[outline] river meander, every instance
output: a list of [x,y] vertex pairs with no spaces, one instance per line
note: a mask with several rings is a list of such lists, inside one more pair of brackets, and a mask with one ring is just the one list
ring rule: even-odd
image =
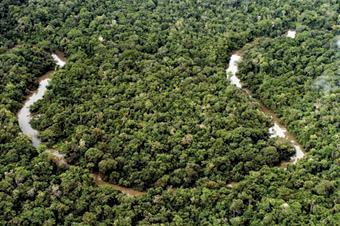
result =
[[[303,147],[298,143],[296,137],[285,128],[275,113],[270,110],[259,101],[253,98],[250,91],[242,87],[242,83],[237,76],[238,68],[238,64],[242,59],[241,55],[237,52],[230,57],[229,67],[226,69],[227,77],[231,83],[242,90],[255,101],[259,103],[261,111],[271,119],[274,125],[268,129],[268,132],[271,137],[279,137],[286,140],[288,142],[295,148],[296,152],[289,162],[283,163],[280,165],[284,166],[288,164],[293,163],[302,158],[304,155]],[[39,137],[39,133],[37,130],[33,129],[30,123],[32,116],[30,112],[30,107],[37,101],[42,99],[47,90],[48,85],[52,75],[53,75],[54,71],[50,71],[39,78],[39,87],[29,95],[17,115],[20,128],[24,134],[30,137],[33,146],[37,147],[41,144],[41,140]],[[125,194],[132,196],[137,196],[145,194],[144,192],[103,181],[101,175],[97,173],[91,173],[97,185],[102,186],[110,186],[117,190],[118,190]],[[53,156],[53,160],[59,165],[69,166],[65,159],[63,154],[59,153],[58,150],[52,149],[46,150]],[[58,52],[51,55],[57,66],[61,68],[64,67],[66,63],[65,59],[61,53]],[[295,31],[288,30],[287,37],[295,38]],[[233,182],[227,185],[231,187],[234,184]]]
[[[17,115],[19,124],[21,131],[31,139],[33,146],[37,148],[41,143],[41,139],[39,137],[39,133],[37,130],[33,129],[30,123],[32,116],[30,111],[30,107],[36,102],[42,99],[47,90],[47,88],[54,71],[50,71],[40,77],[39,81],[39,85],[38,89],[32,92],[27,98],[23,106],[20,110]],[[127,195],[134,196],[142,195],[145,193],[133,189],[110,183],[103,181],[101,176],[96,173],[91,173],[97,185],[102,186],[108,186],[112,187],[117,190],[118,190]],[[69,166],[65,159],[63,154],[54,149],[48,149],[47,152],[52,155],[54,162],[59,166]],[[60,52],[51,54],[51,55],[55,62],[58,67],[64,67],[66,63],[65,59]]]

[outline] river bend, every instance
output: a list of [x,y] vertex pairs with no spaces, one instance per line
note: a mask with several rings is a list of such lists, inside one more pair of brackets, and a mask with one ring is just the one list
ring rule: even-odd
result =
[[[30,111],[30,107],[36,102],[42,99],[47,90],[47,87],[49,83],[54,71],[50,71],[40,77],[39,81],[39,85],[38,89],[31,93],[27,98],[23,106],[20,110],[17,115],[20,129],[26,136],[30,137],[33,146],[36,148],[41,144],[41,140],[39,137],[39,133],[37,130],[33,129],[30,123],[32,116]],[[108,186],[112,187],[116,190],[118,190],[127,195],[134,196],[138,196],[146,193],[140,191],[110,183],[103,181],[101,176],[96,173],[91,173],[92,176],[97,185],[102,186]],[[59,166],[69,166],[65,159],[63,154],[54,149],[48,149],[47,152],[53,156],[53,161]],[[57,66],[61,68],[65,66],[66,62],[62,54],[60,53],[54,53],[51,55]]]
[[[281,122],[274,112],[269,109],[261,102],[253,98],[249,90],[242,87],[241,80],[237,77],[238,67],[238,63],[243,59],[238,51],[231,56],[228,68],[226,70],[227,77],[230,81],[230,83],[241,89],[249,96],[260,105],[260,108],[263,113],[271,118],[273,125],[268,130],[270,137],[279,137],[285,140],[291,144],[294,148],[296,152],[291,158],[289,162],[281,164],[284,166],[289,163],[296,163],[300,159],[304,157],[304,151],[302,145],[299,144],[295,136],[288,131]],[[288,30],[286,37],[295,38],[296,31],[292,30]]]

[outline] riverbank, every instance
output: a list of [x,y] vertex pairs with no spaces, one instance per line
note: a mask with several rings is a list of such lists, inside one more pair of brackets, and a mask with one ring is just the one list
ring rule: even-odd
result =
[[[254,99],[249,89],[243,88],[241,80],[237,77],[238,69],[238,65],[240,61],[241,63],[242,57],[242,49],[233,53],[231,56],[228,68],[226,70],[227,77],[230,81],[230,83],[243,91],[247,95],[257,103],[259,104],[261,110],[266,116],[270,117],[273,124],[274,125],[267,130],[271,137],[278,137],[282,139],[291,144],[294,148],[296,152],[291,158],[289,162],[281,162],[280,166],[285,167],[289,164],[295,164],[299,159],[303,158],[305,154],[304,149],[302,145],[298,143],[297,138],[291,133],[288,130],[274,112],[267,108],[261,101]],[[296,32],[293,30],[289,30],[286,35],[286,37],[295,38]]]
[[[30,111],[30,107],[36,102],[42,99],[47,90],[48,85],[53,75],[54,71],[49,71],[43,75],[38,79],[39,83],[38,89],[31,92],[31,94],[27,96],[23,106],[19,111],[17,115],[19,126],[22,132],[32,140],[32,146],[36,148],[42,143],[39,137],[39,132],[33,128],[30,123],[32,116]],[[92,173],[94,180],[98,186],[110,186],[119,191],[127,195],[134,196],[138,196],[146,193],[140,191],[110,183],[103,181],[101,176],[96,173]],[[47,149],[46,151],[51,155],[54,162],[57,166],[62,167],[68,167],[70,166],[65,159],[65,156],[54,149]],[[51,54],[51,55],[57,66],[61,68],[66,65],[66,60],[61,52],[57,52]]]

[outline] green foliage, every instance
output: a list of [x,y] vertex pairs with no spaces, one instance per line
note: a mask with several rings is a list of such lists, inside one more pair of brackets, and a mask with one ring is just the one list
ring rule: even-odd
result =
[[[0,225],[288,225],[337,225],[339,221],[339,168],[338,143],[339,138],[338,63],[338,5],[333,0],[311,1],[170,1],[166,0],[156,1],[27,1],[3,0],[0,6]],[[44,146],[34,149],[28,138],[21,133],[15,116],[27,94],[38,86],[38,77],[54,67],[49,53],[51,49],[63,51],[67,57],[67,67],[56,70],[44,99],[36,103],[31,110],[41,116],[32,121],[47,146],[51,146],[66,154],[67,162],[75,166],[58,168]],[[239,74],[242,83],[251,90],[254,96],[272,109],[309,152],[306,158],[285,169],[275,167],[293,154],[292,148],[281,140],[269,137],[270,119],[263,115],[254,101],[228,83],[224,70],[232,52],[242,48],[246,43]],[[90,175],[93,171],[101,173],[105,180],[122,185],[148,189],[142,197],[130,197],[119,193],[110,186],[97,186]],[[284,32],[295,27],[298,35],[295,39],[284,37]]]

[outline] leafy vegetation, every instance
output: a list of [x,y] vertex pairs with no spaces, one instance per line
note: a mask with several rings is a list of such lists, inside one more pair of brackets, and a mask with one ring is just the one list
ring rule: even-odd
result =
[[[143,225],[160,224],[183,225],[335,225],[339,222],[339,157],[338,152],[339,129],[338,31],[337,17],[339,8],[335,1],[216,1],[23,1],[7,0],[0,3],[1,26],[0,53],[0,225],[111,225]],[[243,55],[239,75],[243,84],[252,91],[254,96],[274,111],[309,152],[307,157],[285,169],[273,167],[293,154],[293,149],[281,140],[269,137],[270,119],[261,113],[258,104],[227,82],[224,70],[232,52],[242,48]],[[49,53],[53,50],[62,50],[67,58],[67,65],[55,71],[44,99],[36,103],[31,110],[36,116],[31,123],[39,130],[45,144],[36,149],[31,146],[29,139],[20,133],[16,115],[29,91],[37,87],[39,77],[54,67]],[[98,170],[106,181],[145,190],[146,194],[139,197],[128,197],[108,186],[97,186],[89,174]],[[57,148],[73,166],[57,167],[53,158],[45,152],[46,146]],[[295,27],[298,35],[295,39],[284,37],[285,31]]]

